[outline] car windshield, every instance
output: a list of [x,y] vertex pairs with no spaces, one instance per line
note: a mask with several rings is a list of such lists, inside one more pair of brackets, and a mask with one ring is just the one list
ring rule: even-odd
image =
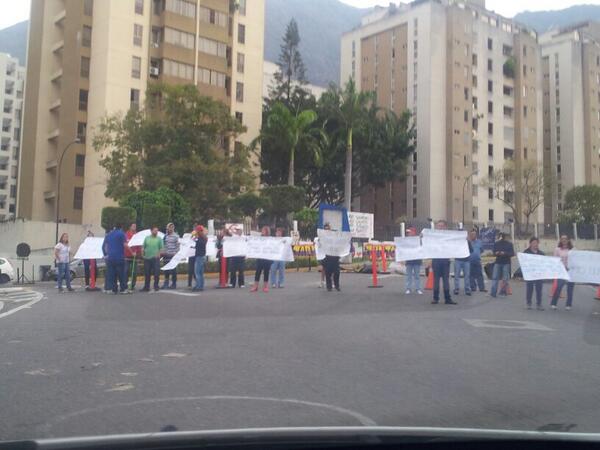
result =
[[0,2],[0,441],[146,433],[293,427],[415,427],[600,433],[600,1],[412,0],[20,0]]

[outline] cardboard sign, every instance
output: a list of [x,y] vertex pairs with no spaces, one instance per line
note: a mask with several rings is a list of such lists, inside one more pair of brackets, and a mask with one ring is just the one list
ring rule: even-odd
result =
[[245,256],[248,252],[247,240],[246,236],[227,236],[223,238],[223,254],[225,258],[233,257],[238,256]]
[[540,280],[559,279],[570,280],[569,274],[562,263],[560,257],[546,256],[523,253],[518,253],[518,259],[523,276],[526,281]]
[[317,260],[320,261],[324,259],[326,255],[323,250],[319,243],[319,238],[315,238],[314,242],[314,246],[315,254]]
[[581,283],[600,283],[600,252],[571,250],[568,257],[568,271],[572,282]]
[[294,261],[291,245],[291,238],[287,237],[251,236],[247,238],[247,258],[264,259],[274,261]]
[[422,259],[428,259],[424,254],[423,247],[421,243],[421,236],[412,236],[410,237],[396,237],[394,241],[395,243],[395,261],[398,262]]
[[467,258],[470,254],[467,239],[467,231],[443,230],[438,230],[424,229],[422,232],[422,245],[427,259],[460,258]]
[[348,212],[348,218],[352,237],[357,238],[373,239],[374,235],[374,215],[370,213]]
[[323,252],[326,255],[343,257],[349,254],[351,249],[351,242],[352,236],[350,232],[337,231],[333,231],[318,229],[318,242],[319,250]]
[[[151,235],[151,231],[152,230],[148,229],[139,232],[132,236],[128,243],[128,247],[142,246],[146,237]],[[162,240],[164,237],[164,233],[158,231],[158,235]]]
[[82,243],[75,254],[74,259],[100,259],[104,258],[102,247],[103,246],[104,238],[98,237],[87,237]]

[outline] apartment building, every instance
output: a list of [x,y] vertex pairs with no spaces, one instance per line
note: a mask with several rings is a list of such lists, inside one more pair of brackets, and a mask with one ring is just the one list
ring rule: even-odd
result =
[[23,98],[25,74],[25,68],[19,65],[19,60],[5,53],[0,53],[0,103],[3,107],[2,116],[2,128],[0,136],[0,221],[16,217],[17,187],[21,131],[21,114],[23,107]]
[[[105,115],[137,108],[143,103],[146,86],[154,81],[178,84],[195,84],[202,93],[224,102],[249,131],[239,141],[249,143],[259,132],[261,125],[264,23],[264,0],[78,0],[32,0],[28,55],[28,80],[25,99],[23,148],[18,210],[19,216],[34,220],[55,221],[57,195],[60,199],[59,221],[99,225],[101,209],[113,202],[105,198],[106,174],[99,164],[101,155],[91,147],[93,131]],[[60,196],[57,191],[60,177]]]
[[[503,222],[513,219],[511,210],[485,186],[486,179],[509,159],[518,165],[527,160],[542,163],[541,109],[542,105],[540,57],[536,33],[486,9],[484,1],[420,0],[409,4],[389,5],[364,18],[360,26],[341,37],[341,83],[354,78],[359,89],[376,91],[379,106],[400,113],[408,108],[412,113],[417,132],[416,148],[405,181],[396,181],[380,189],[366,188],[354,203],[355,209],[375,213],[376,225],[394,225],[399,218],[414,219],[443,218],[456,222]],[[518,190],[514,194],[519,205]]]
[[573,187],[586,184],[600,184],[600,23],[586,22],[544,34],[540,38],[542,57],[543,81],[543,125],[544,169],[555,177],[556,182],[552,184],[552,189],[545,195],[544,220],[548,223],[553,223],[564,206],[564,195]]

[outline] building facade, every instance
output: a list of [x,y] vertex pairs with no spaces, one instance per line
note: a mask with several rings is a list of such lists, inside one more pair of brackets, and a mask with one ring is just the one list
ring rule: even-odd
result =
[[22,114],[25,74],[25,68],[19,65],[18,59],[4,53],[0,53],[0,92],[0,103],[3,107],[2,118],[2,127],[0,139],[0,221],[16,217],[16,210],[21,130],[21,118]]
[[486,179],[509,160],[518,165],[527,161],[542,164],[541,110],[542,106],[540,57],[536,34],[503,17],[485,9],[485,1],[424,0],[376,10],[372,15],[365,18],[361,26],[343,35],[341,45],[341,83],[354,78],[359,89],[376,91],[379,106],[399,113],[407,109],[412,112],[417,132],[416,148],[405,180],[390,183],[385,188],[375,189],[367,188],[353,204],[357,210],[376,213],[376,225],[393,225],[400,219],[447,219],[454,222],[504,222],[513,218],[512,211],[485,186]]
[[248,130],[239,140],[246,144],[258,135],[261,126],[264,31],[264,0],[111,0],[32,0],[28,55],[28,81],[25,98],[24,125],[27,131],[24,135],[18,215],[31,220],[50,221],[55,220],[58,176],[60,170],[59,221],[99,225],[101,209],[113,202],[105,197],[106,175],[98,163],[102,155],[91,147],[94,129],[106,115],[141,107],[148,84],[157,81],[176,84],[195,84],[201,93],[224,102]]
[[542,57],[543,79],[543,123],[544,169],[554,177],[556,181],[545,196],[544,215],[546,223],[553,223],[564,207],[564,195],[573,187],[588,184],[600,185],[600,23],[588,22],[544,34],[540,38]]

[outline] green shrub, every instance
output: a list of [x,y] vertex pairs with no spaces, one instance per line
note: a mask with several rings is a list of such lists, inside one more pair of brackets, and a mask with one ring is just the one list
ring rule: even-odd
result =
[[136,211],[132,208],[128,207],[106,207],[102,209],[101,216],[101,226],[106,230],[112,230],[115,226],[119,224],[125,226],[136,221],[137,215]]
[[141,223],[141,227],[144,229],[148,229],[152,227],[152,226],[156,226],[162,229],[171,221],[171,211],[170,207],[162,204],[145,204],[142,212]]

